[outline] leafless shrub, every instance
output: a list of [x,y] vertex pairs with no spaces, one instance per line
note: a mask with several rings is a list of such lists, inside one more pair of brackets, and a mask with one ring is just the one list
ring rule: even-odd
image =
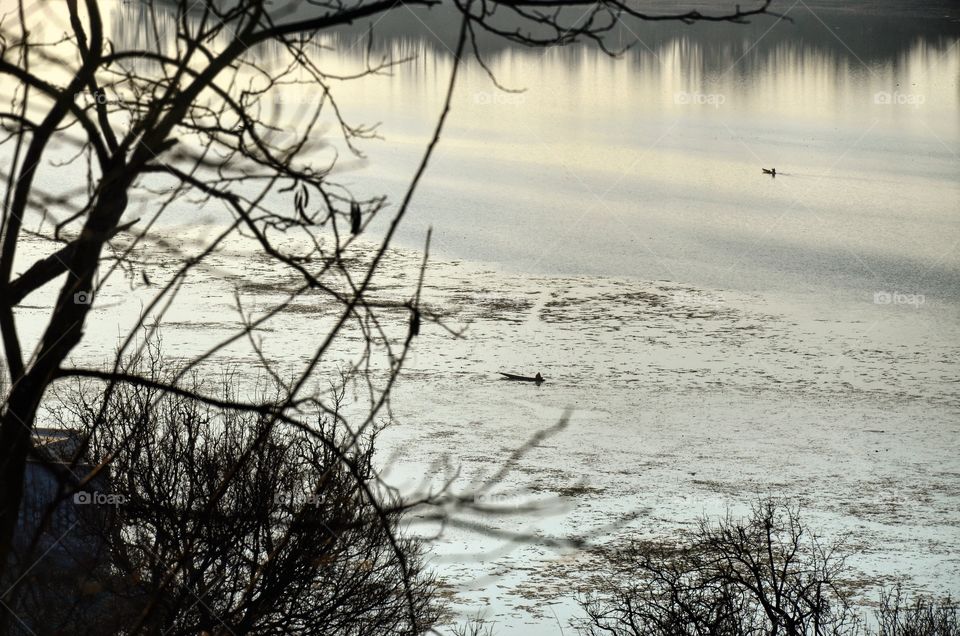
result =
[[876,612],[878,627],[877,636],[960,636],[960,612],[955,601],[948,595],[940,600],[919,596],[909,600],[899,584],[893,589],[881,593],[880,605]]
[[451,630],[452,636],[495,636],[494,626],[486,622],[479,616],[478,616],[456,625]]
[[604,587],[581,603],[588,617],[580,627],[588,635],[658,636],[837,635],[856,635],[862,627],[841,580],[845,560],[839,544],[824,546],[802,523],[798,509],[778,500],[765,500],[755,505],[747,518],[741,520],[729,515],[718,521],[702,520],[688,542],[676,545],[639,541],[613,557],[613,572]]
[[[412,634],[430,627],[438,617],[433,579],[423,569],[419,543],[398,534],[402,508],[394,501],[372,501],[357,483],[373,479],[372,460],[376,430],[369,430],[359,442],[334,419],[320,414],[302,428],[270,425],[268,416],[212,406],[154,386],[118,385],[104,404],[102,393],[76,390],[64,393],[57,423],[89,436],[86,464],[110,468],[99,486],[119,503],[104,508],[96,529],[107,560],[94,571],[77,572],[84,585],[73,590],[56,590],[68,612],[51,612],[53,589],[34,578],[30,596],[13,607],[17,615],[45,633],[124,633],[137,630],[168,634],[277,634],[310,633],[319,626],[330,635]],[[155,357],[152,366],[129,369],[161,383],[174,375]],[[236,380],[228,375],[218,381],[220,395],[227,399],[238,391]],[[185,385],[191,391],[211,390],[194,374]],[[411,621],[406,588],[411,588],[415,621]],[[97,608],[80,614],[76,607]]]

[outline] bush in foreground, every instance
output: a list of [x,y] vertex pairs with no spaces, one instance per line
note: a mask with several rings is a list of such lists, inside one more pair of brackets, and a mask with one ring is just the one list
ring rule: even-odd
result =
[[[180,395],[148,386],[118,383],[106,399],[98,390],[66,393],[56,418],[88,442],[82,464],[99,469],[100,479],[86,484],[64,483],[64,501],[74,501],[74,492],[101,491],[83,497],[92,504],[76,506],[87,541],[78,548],[95,548],[100,557],[94,568],[64,568],[63,559],[40,559],[6,598],[27,633],[101,634],[105,633],[222,634],[322,634],[345,636],[424,633],[437,621],[435,582],[423,569],[420,544],[400,533],[402,506],[371,495],[365,484],[373,483],[373,433],[355,439],[330,415],[296,428],[262,415],[215,407],[192,398],[188,394],[210,390],[194,378]],[[223,399],[232,397],[238,386],[229,378],[213,390]],[[155,363],[147,372],[158,381],[173,376]]]
[[879,636],[960,636],[957,607],[950,602],[921,599],[909,602],[899,589],[883,596],[871,627],[853,606],[842,543],[824,544],[803,525],[798,508],[778,500],[766,500],[754,505],[745,520],[728,515],[717,521],[701,520],[689,540],[677,546],[651,542],[635,542],[612,558],[612,570],[601,589],[580,601],[587,618],[577,624],[582,633],[592,636],[847,636],[875,634]]
[[903,592],[901,587],[897,586],[893,591],[885,591],[881,596],[880,605],[876,612],[878,627],[877,636],[960,636],[960,613],[957,606],[949,596],[941,600],[919,597],[909,600]]

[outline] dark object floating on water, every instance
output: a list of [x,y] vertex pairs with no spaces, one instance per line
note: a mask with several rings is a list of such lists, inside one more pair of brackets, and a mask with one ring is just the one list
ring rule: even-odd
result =
[[351,202],[350,213],[351,229],[351,233],[355,235],[359,234],[361,230],[361,223],[362,219],[361,214],[361,209],[359,203],[355,202]]
[[544,382],[545,380],[539,372],[533,377],[523,376],[519,375],[500,372],[500,374],[505,377],[503,379],[507,380],[516,381],[533,382],[538,385]]
[[776,175],[776,169],[774,168],[770,169],[762,168],[762,172],[765,174],[770,174],[774,179]]
[[415,337],[420,335],[420,327],[421,323],[420,314],[418,309],[414,308],[411,314],[409,325],[409,338]]

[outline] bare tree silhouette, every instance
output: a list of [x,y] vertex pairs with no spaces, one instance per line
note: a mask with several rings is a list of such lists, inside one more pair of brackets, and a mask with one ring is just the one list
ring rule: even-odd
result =
[[845,574],[846,552],[841,541],[824,545],[801,520],[799,508],[780,500],[768,499],[755,503],[748,518],[736,518],[729,514],[718,522],[702,519],[690,540],[680,545],[637,542],[613,559],[615,573],[596,595],[581,602],[588,617],[583,633],[646,636],[672,634],[713,635],[782,634],[792,636],[819,635],[854,636],[862,631],[859,616],[853,611]]
[[874,620],[868,622],[853,601],[864,581],[847,562],[854,553],[843,538],[826,543],[801,518],[800,505],[779,498],[765,498],[754,503],[748,516],[727,515],[715,521],[704,517],[685,538],[662,541],[637,540],[618,552],[609,552],[610,566],[604,581],[579,601],[587,617],[575,622],[578,632],[587,636],[639,636],[746,636],[753,635],[774,636],[954,636],[960,632],[960,611],[952,599],[905,593],[900,586],[880,592],[880,604],[872,610]]
[[[385,197],[358,197],[336,182],[338,158],[316,153],[320,120],[333,118],[341,142],[355,155],[376,129],[354,122],[340,109],[331,80],[358,79],[386,71],[403,60],[366,58],[365,70],[351,77],[334,76],[320,67],[314,43],[321,33],[394,11],[421,11],[440,4],[438,0],[386,0],[273,5],[262,0],[143,2],[145,12],[171,12],[173,33],[148,32],[145,46],[125,48],[105,35],[100,2],[67,0],[64,5],[71,30],[53,37],[31,26],[39,6],[18,0],[0,23],[0,70],[6,107],[0,114],[7,156],[0,245],[0,333],[9,381],[0,416],[0,564],[6,581],[18,582],[22,575],[11,563],[28,459],[50,463],[31,440],[38,411],[52,387],[72,377],[100,382],[99,410],[65,466],[75,478],[61,488],[61,500],[103,475],[121,448],[106,452],[96,445],[106,438],[127,446],[145,431],[99,431],[116,391],[153,391],[158,405],[168,396],[247,416],[255,433],[213,480],[207,507],[217,509],[281,427],[297,428],[329,449],[366,499],[402,566],[403,542],[393,534],[392,514],[377,492],[376,480],[356,463],[356,445],[389,407],[389,396],[422,323],[442,321],[420,304],[427,257],[405,301],[384,301],[370,291],[441,136],[461,64],[468,56],[487,69],[476,40],[480,32],[528,46],[557,46],[587,40],[614,54],[602,36],[622,20],[739,21],[768,12],[769,0],[715,14],[687,11],[666,15],[644,12],[633,2],[570,0],[456,0],[460,24],[444,106],[415,172],[396,206],[389,209]],[[237,235],[254,241],[263,255],[298,277],[280,302],[242,320],[243,326],[167,376],[146,375],[137,364],[188,277],[203,268],[216,250]],[[336,317],[291,381],[260,356],[264,371],[278,382],[279,394],[265,398],[207,393],[190,381],[191,373],[232,343],[251,337],[296,300],[309,294],[336,308]],[[99,311],[98,291],[119,272],[140,273],[135,279],[156,290],[139,323],[123,338],[113,364],[100,368],[76,367],[69,359]],[[222,204],[231,216],[218,233],[181,257],[166,280],[152,281],[142,268],[143,250],[163,241],[155,223],[176,203]],[[353,329],[362,335],[362,345],[346,377],[366,383],[370,399],[364,414],[351,422],[326,396],[311,389],[322,364]],[[283,85],[306,86],[317,95],[295,135],[282,134],[282,125],[267,118],[265,105]],[[37,175],[56,157],[57,146],[72,148],[87,177],[79,190],[65,193],[46,186]],[[15,315],[27,297],[51,286],[57,294],[32,353]],[[362,260],[348,256],[373,219],[388,214],[386,229]],[[27,237],[47,241],[49,253],[16,275],[17,252]],[[412,575],[403,572],[410,633],[421,632]],[[185,550],[156,584],[155,595],[167,591],[191,554]],[[444,515],[461,503],[432,492],[418,501]],[[333,441],[327,428],[305,424],[301,414],[310,409],[345,433]],[[256,49],[273,46],[285,63],[269,67],[256,61]],[[130,201],[149,197],[149,219],[128,219]],[[370,362],[375,355],[386,359],[387,374],[372,374]],[[404,337],[391,337],[390,327],[399,317],[407,327]],[[287,196],[287,209],[266,203],[270,194]],[[83,463],[93,447],[98,461],[91,467]]]
[[[353,437],[336,419],[320,414],[304,427],[273,426],[268,415],[218,408],[160,388],[163,381],[176,373],[152,346],[145,361],[127,369],[157,382],[149,386],[119,384],[104,405],[102,395],[85,380],[60,392],[53,420],[61,428],[90,434],[85,464],[110,466],[109,478],[78,490],[84,541],[39,562],[29,571],[30,592],[9,599],[16,616],[40,633],[121,633],[129,631],[188,635],[202,633],[302,634],[321,624],[325,634],[411,633],[435,624],[440,600],[433,578],[424,572],[419,541],[399,536],[400,517],[410,502],[382,495],[376,509],[360,484],[374,480],[373,454],[378,428],[347,444],[344,438]],[[241,390],[236,376],[228,371],[215,379],[191,373],[183,386],[226,397]],[[263,402],[277,396],[273,385],[266,384]],[[226,474],[239,464],[245,468],[227,480]],[[406,587],[414,603],[407,604]]]

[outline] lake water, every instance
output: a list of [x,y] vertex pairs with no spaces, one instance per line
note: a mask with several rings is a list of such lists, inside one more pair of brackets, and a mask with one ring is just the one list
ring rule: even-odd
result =
[[[644,43],[617,61],[590,50],[494,50],[487,58],[501,84],[526,90],[520,94],[499,93],[474,64],[455,94],[449,128],[402,237],[410,245],[419,245],[426,227],[433,225],[439,248],[451,256],[499,264],[514,271],[586,275],[626,275],[737,289],[814,291],[860,295],[889,287],[921,292],[943,300],[957,295],[957,223],[958,74],[960,70],[956,39],[900,34],[889,18],[814,13],[795,4],[792,24],[759,21],[751,26],[724,26],[718,36],[708,26],[650,29],[641,33]],[[409,176],[439,108],[450,60],[444,45],[424,39],[416,67],[346,93],[346,109],[361,121],[383,121],[384,143],[369,145],[370,167],[349,180],[397,191]],[[890,51],[853,48],[873,39],[891,41]],[[761,176],[760,167],[777,167],[777,180]]]
[[[439,255],[491,263],[519,273],[637,276],[733,289],[810,291],[861,297],[887,288],[922,293],[933,303],[957,296],[956,206],[960,189],[957,178],[959,26],[953,5],[932,3],[869,4],[784,2],[779,10],[792,20],[758,19],[747,25],[627,25],[609,37],[615,43],[640,40],[619,60],[586,48],[519,49],[488,41],[483,55],[501,84],[523,93],[499,92],[477,64],[467,64],[441,145],[400,239],[417,248],[431,225]],[[448,11],[436,10],[419,15],[405,9],[377,22],[372,56],[411,57],[388,76],[330,84],[351,124],[378,124],[383,140],[361,144],[367,161],[343,160],[341,180],[358,192],[400,194],[411,176],[440,110],[449,74],[456,23]],[[361,69],[367,55],[366,26],[325,39],[324,68],[343,74]],[[281,130],[289,129],[317,104],[319,91],[310,88],[279,90],[269,116]],[[114,17],[117,40],[132,44],[146,33],[141,10],[124,7]],[[777,180],[762,176],[761,167],[779,169]],[[322,139],[337,148],[335,131],[327,130]]]
[[[487,60],[500,83],[524,93],[499,92],[477,65],[467,65],[441,145],[399,237],[406,247],[418,248],[430,226],[437,263],[430,279],[438,304],[470,324],[466,343],[438,339],[418,349],[393,404],[401,426],[390,433],[393,471],[412,487],[423,476],[456,466],[468,481],[479,480],[533,433],[551,427],[566,406],[574,409],[570,426],[531,454],[502,489],[504,501],[556,504],[550,515],[479,519],[502,529],[561,537],[575,534],[611,544],[636,532],[658,535],[771,491],[802,499],[822,532],[849,535],[863,553],[855,563],[875,583],[906,575],[925,590],[960,588],[959,533],[949,525],[960,509],[957,415],[960,164],[959,53],[956,24],[930,16],[912,22],[795,4],[792,24],[759,21],[750,27],[653,27],[637,33],[644,43],[617,61],[590,50],[489,48]],[[590,588],[591,557],[448,529],[436,556],[459,589],[464,613],[482,612],[502,634],[555,633],[576,610],[570,599]],[[439,111],[450,63],[448,33],[433,23],[421,38],[397,37],[396,49],[416,56],[412,67],[344,92],[345,108],[361,121],[383,121],[384,142],[369,145],[369,164],[342,177],[361,191],[401,193]],[[498,370],[542,372],[551,380],[541,388],[504,386],[494,379]],[[761,174],[761,167],[777,167],[776,180]]]
[[[794,22],[767,18],[745,25],[631,25],[610,37],[639,43],[618,60],[589,49],[517,49],[486,40],[482,53],[501,84],[524,92],[500,92],[476,63],[466,63],[443,139],[398,236],[401,250],[388,264],[384,289],[407,284],[428,228],[434,228],[426,300],[467,331],[464,341],[427,327],[392,401],[397,423],[384,437],[384,464],[390,479],[405,489],[460,469],[462,488],[491,474],[509,453],[572,409],[568,427],[528,453],[500,490],[503,501],[538,501],[549,506],[543,514],[474,519],[503,530],[615,544],[639,533],[662,536],[688,526],[699,514],[741,508],[759,493],[799,497],[825,535],[849,534],[862,553],[853,563],[873,583],[903,574],[921,589],[960,592],[960,393],[960,208],[960,24],[953,4],[845,5],[797,1],[779,6]],[[366,159],[348,158],[336,177],[357,193],[388,194],[396,203],[417,164],[440,110],[450,68],[453,22],[443,11],[415,15],[404,10],[377,25],[374,52],[414,57],[390,75],[334,85],[341,108],[354,123],[381,122],[382,140],[362,143]],[[447,529],[431,554],[454,590],[457,609],[495,621],[498,634],[556,634],[597,571],[592,554]],[[190,303],[170,313],[164,339],[178,354],[190,355],[233,327],[231,292],[252,276],[284,285],[291,278],[229,249],[183,290]],[[77,358],[100,357],[145,299],[120,282],[105,291],[104,321]],[[291,310],[263,340],[268,356],[295,365],[319,328]],[[322,59],[340,74],[360,68],[366,47],[360,26],[327,39]],[[164,218],[158,233],[178,239],[216,227],[223,212],[181,205]],[[294,127],[318,97],[311,90],[289,88],[272,104],[279,129]],[[116,41],[136,42],[144,15],[124,5],[110,17]],[[542,372],[549,381],[540,387],[498,382],[498,371]],[[230,352],[235,360],[252,359],[241,347]],[[162,280],[162,261],[150,273]],[[249,299],[270,301],[262,290]]]

